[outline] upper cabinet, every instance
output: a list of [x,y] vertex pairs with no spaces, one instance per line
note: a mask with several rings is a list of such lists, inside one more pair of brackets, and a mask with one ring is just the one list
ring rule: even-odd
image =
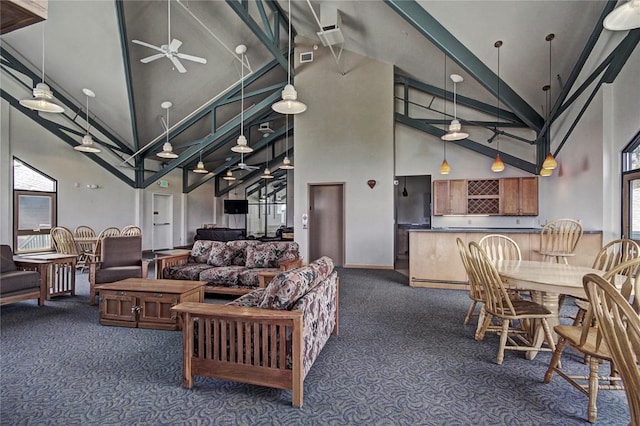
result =
[[483,179],[467,180],[441,180],[433,182],[433,215],[501,215],[538,216],[538,184],[537,177],[527,177],[525,178]]
[[537,177],[527,177],[525,178],[509,178],[501,179],[501,215],[507,215],[532,216],[538,216],[538,182]]

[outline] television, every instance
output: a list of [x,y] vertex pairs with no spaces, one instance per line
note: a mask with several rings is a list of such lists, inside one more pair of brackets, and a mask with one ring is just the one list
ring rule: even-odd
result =
[[224,199],[224,214],[248,214],[248,200],[238,200]]

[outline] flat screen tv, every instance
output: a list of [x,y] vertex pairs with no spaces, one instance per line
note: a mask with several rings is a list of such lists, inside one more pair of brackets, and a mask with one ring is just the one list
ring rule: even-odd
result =
[[226,199],[224,202],[224,214],[248,214],[248,200],[235,200]]

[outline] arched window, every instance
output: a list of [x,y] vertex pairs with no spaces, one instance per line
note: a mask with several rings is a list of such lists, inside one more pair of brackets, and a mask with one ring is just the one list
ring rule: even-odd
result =
[[57,225],[57,181],[22,161],[14,157],[13,162],[14,222],[14,253],[22,253],[48,251],[53,248],[50,233],[51,228]]

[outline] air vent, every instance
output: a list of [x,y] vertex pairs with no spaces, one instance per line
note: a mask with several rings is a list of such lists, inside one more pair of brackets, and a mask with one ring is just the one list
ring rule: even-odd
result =
[[300,54],[300,63],[305,63],[314,61],[313,60],[313,52],[304,52]]

